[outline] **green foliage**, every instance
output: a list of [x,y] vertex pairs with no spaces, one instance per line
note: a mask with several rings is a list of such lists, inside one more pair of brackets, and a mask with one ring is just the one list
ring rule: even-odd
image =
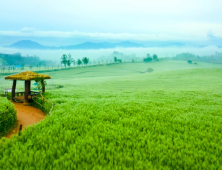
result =
[[66,54],[62,54],[64,55],[61,57],[61,65],[62,63],[65,67],[65,69],[68,62],[68,59]]
[[2,66],[1,68],[1,72],[4,72],[5,70],[5,66]]
[[117,57],[114,57],[114,62],[117,62]]
[[49,114],[50,110],[51,112],[52,107],[52,103],[46,99],[45,98],[45,97],[41,95],[37,95],[39,96],[33,98],[33,101],[31,105],[42,110],[45,114]]
[[153,54],[152,58],[150,54],[147,54],[147,57],[142,60],[145,62],[158,61],[159,61],[158,56],[155,54]]
[[36,55],[32,56],[23,56],[19,53],[11,54],[4,54],[0,53],[0,61],[2,58],[2,64],[5,65],[21,65],[21,63],[25,64],[26,65],[31,65],[29,64],[34,65],[36,63],[40,62],[40,61],[39,57],[35,56]]
[[71,66],[71,63],[75,62],[74,61],[72,57],[71,58],[71,54],[68,54],[67,63],[68,66]]
[[55,87],[55,88],[59,88],[57,89],[62,88],[65,86],[63,85],[56,84]]
[[7,92],[5,96],[8,100],[11,100],[11,92]]
[[22,70],[24,70],[24,64],[22,64],[21,69]]
[[85,65],[87,65],[89,61],[89,58],[85,57],[82,59],[82,60]]
[[180,53],[182,54],[177,54],[174,58],[174,59],[179,60],[193,60],[197,59],[197,56],[193,54],[189,53]]
[[143,61],[146,62],[151,62],[152,60],[152,58],[150,57],[146,57],[148,58],[144,58]]
[[40,123],[26,129],[20,137],[9,140],[0,140],[0,169],[6,168],[11,169],[208,169],[220,169],[222,162],[222,133],[222,110],[221,106],[222,98],[221,79],[222,69],[209,69],[210,64],[206,65],[202,63],[198,64],[198,69],[186,69],[197,67],[183,62],[153,62],[152,66],[156,72],[152,74],[140,74],[139,70],[146,70],[149,63],[135,63],[93,67],[59,71],[52,74],[55,82],[65,86],[61,89],[56,89],[46,93],[46,98],[50,99],[55,105],[52,114]]
[[43,94],[43,89],[47,84],[47,83],[44,77],[35,77],[35,79],[34,79],[37,84],[37,87],[40,93],[41,91]]
[[192,64],[192,61],[191,60],[187,60],[188,65],[189,64]]
[[155,61],[159,61],[158,56],[155,54],[153,54],[153,60]]
[[82,62],[79,58],[77,61],[78,66],[79,66],[83,63]]
[[117,62],[120,63],[122,62],[122,59],[117,59]]
[[118,59],[117,57],[114,57],[114,62],[119,63],[123,62],[122,61],[122,59]]
[[16,110],[14,108],[13,104],[5,98],[1,97],[0,98],[0,137],[5,136],[3,135],[7,134],[8,130],[13,127],[16,123],[17,119],[16,114]]
[[151,68],[148,68],[147,71],[148,72],[152,72],[155,71]]

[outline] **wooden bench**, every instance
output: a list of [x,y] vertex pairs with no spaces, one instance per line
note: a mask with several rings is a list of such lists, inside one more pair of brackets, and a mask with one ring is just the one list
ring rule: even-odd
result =
[[[25,96],[25,92],[23,91],[19,91],[21,92],[16,92],[15,95],[14,99],[13,97],[14,101],[19,102],[24,102]],[[33,96],[35,96],[39,94],[39,92],[34,91],[30,91],[30,94],[28,96],[28,101],[32,102],[33,98]]]

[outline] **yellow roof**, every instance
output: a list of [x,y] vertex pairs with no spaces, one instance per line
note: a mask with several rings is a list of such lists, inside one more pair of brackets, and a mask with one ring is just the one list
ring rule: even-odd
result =
[[51,77],[47,75],[43,74],[39,74],[31,71],[27,71],[23,72],[13,75],[5,77],[5,79],[20,80],[33,80],[37,77],[43,77],[45,79],[51,79]]

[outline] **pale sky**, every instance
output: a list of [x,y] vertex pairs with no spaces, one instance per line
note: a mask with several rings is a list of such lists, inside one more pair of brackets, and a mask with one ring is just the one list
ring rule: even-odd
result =
[[222,0],[135,0],[82,0],[80,1],[70,0],[0,0],[0,38],[4,36],[13,37],[43,37],[76,38],[95,38],[103,40],[136,40],[147,41],[156,40],[160,41],[175,40],[206,40],[215,38],[222,39]]

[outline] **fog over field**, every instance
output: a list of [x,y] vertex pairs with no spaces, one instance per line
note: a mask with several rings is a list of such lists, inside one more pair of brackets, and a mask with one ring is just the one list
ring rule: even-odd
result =
[[[77,2],[68,0],[60,1],[56,1],[49,0],[45,2],[38,0],[31,2],[26,0],[20,1],[5,1],[1,3],[1,12],[0,19],[4,24],[0,24],[0,53],[15,53],[19,52],[24,56],[28,55],[32,56],[34,55],[38,56],[42,59],[52,60],[59,62],[62,55],[70,53],[73,58],[78,58],[87,57],[94,60],[110,54],[115,51],[129,55],[134,54],[138,57],[146,57],[147,53],[156,54],[160,57],[171,57],[179,53],[189,52],[199,56],[215,54],[216,51],[221,53],[222,35],[222,27],[221,23],[222,9],[221,11],[222,1],[217,0],[211,1],[190,0],[182,1],[174,0],[162,1],[164,0],[148,1],[144,0],[134,1],[119,0],[107,1],[96,0],[92,2],[87,0]],[[116,49],[94,50],[30,50],[12,49],[2,48],[22,40],[29,40],[34,41],[46,46],[59,46],[74,45],[79,43],[92,42],[96,43],[107,42],[109,43],[127,41],[144,44],[151,48]],[[182,44],[182,46],[168,46],[163,48],[157,45],[159,43],[175,43]]]
[[32,56],[36,55],[37,56],[42,60],[51,60],[57,62],[55,63],[60,63],[62,55],[65,54],[71,54],[74,59],[82,58],[84,57],[88,57],[91,61],[96,60],[104,60],[115,51],[129,55],[135,54],[135,57],[145,58],[147,54],[148,53],[152,55],[153,54],[157,54],[159,58],[168,57],[173,57],[180,53],[188,53],[186,52],[192,53],[196,55],[202,56],[211,55],[215,54],[215,52],[222,52],[222,48],[219,48],[215,46],[208,46],[206,47],[199,48],[195,47],[180,47],[182,48],[174,47],[170,47],[160,48],[156,47],[148,48],[116,48],[112,49],[90,50],[33,50],[19,49],[15,49],[0,47],[0,49],[1,53],[5,53],[9,54],[18,53],[18,52],[25,56],[27,55]]

